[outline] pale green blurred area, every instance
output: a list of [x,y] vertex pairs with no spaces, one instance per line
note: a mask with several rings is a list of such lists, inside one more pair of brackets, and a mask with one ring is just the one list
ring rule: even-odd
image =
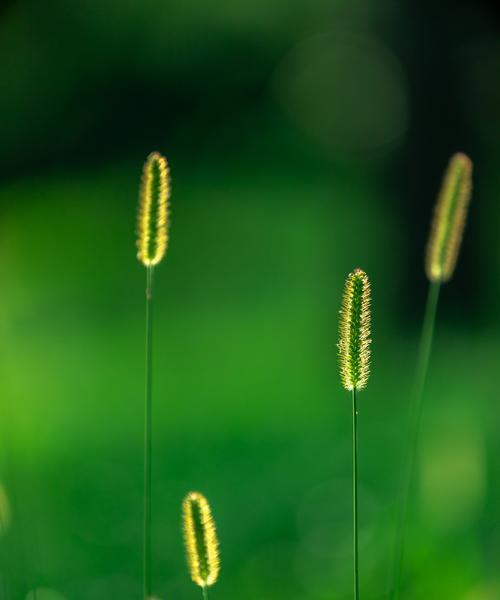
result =
[[[443,291],[426,396],[418,482],[410,519],[404,583],[407,599],[497,600],[499,593],[499,417],[495,373],[499,352],[497,208],[500,105],[497,78],[500,48],[488,26],[488,9],[465,4],[427,51],[413,28],[421,17],[410,6],[367,2],[184,2],[174,6],[150,0],[139,4],[106,2],[11,2],[0,17],[0,67],[7,92],[0,96],[0,281],[0,467],[1,597],[39,600],[141,598],[142,466],[145,272],[135,257],[134,234],[137,191],[142,161],[153,148],[166,153],[172,169],[172,227],[169,254],[155,272],[154,409],[154,589],[161,600],[201,597],[185,571],[179,508],[185,492],[197,488],[210,499],[221,539],[222,572],[210,598],[340,600],[352,597],[350,401],[339,384],[336,361],[337,318],[344,277],[357,265],[367,270],[373,285],[373,369],[368,389],[360,396],[360,557],[363,597],[387,598],[405,425],[425,291],[422,256],[433,201],[448,154],[459,148],[470,153],[476,164],[475,192],[458,272]],[[421,67],[440,61],[450,67],[446,86],[421,90]]]

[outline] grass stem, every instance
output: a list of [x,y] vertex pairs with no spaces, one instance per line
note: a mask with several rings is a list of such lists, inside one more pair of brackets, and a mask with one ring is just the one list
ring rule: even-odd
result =
[[434,334],[435,322],[441,285],[441,281],[433,281],[429,285],[416,369],[410,409],[409,434],[410,443],[406,459],[406,467],[403,472],[398,509],[393,575],[393,584],[391,598],[395,600],[399,600],[404,554],[405,536],[411,490],[415,475],[415,466],[417,458],[422,416],[424,390],[427,376]]
[[152,437],[152,326],[153,272],[154,266],[146,266],[146,333],[145,356],[145,411],[144,434],[144,510],[143,571],[144,599],[148,600],[151,596],[151,507]]
[[203,600],[208,600],[208,588],[205,584],[205,586],[202,586],[202,588]]
[[352,394],[352,441],[353,463],[353,527],[354,583],[354,599],[359,600],[359,573],[358,538],[358,432],[357,419],[358,415],[357,408],[357,396],[356,387],[353,387]]

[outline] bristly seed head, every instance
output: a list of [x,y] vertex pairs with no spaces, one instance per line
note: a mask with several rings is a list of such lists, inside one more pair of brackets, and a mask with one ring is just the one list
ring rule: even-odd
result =
[[463,234],[472,187],[472,162],[464,153],[456,153],[451,158],[445,174],[439,196],[436,205],[427,249],[426,262],[426,274],[430,281],[446,282],[452,277],[455,268]]
[[220,567],[218,544],[215,525],[208,502],[204,496],[197,492],[190,492],[186,497],[183,503],[184,540],[185,541],[187,561],[192,580],[199,586],[204,587],[213,585],[217,580]]
[[360,269],[355,269],[346,279],[340,314],[338,351],[341,381],[345,389],[350,391],[354,389],[359,390],[365,388],[369,377],[370,347],[371,342],[370,335],[371,318],[370,307],[370,284],[366,273]]
[[169,205],[170,189],[168,164],[165,158],[157,152],[153,152],[148,157],[143,168],[139,199],[139,206],[137,224],[137,246],[138,250],[137,257],[147,267],[155,266],[161,261],[167,250],[169,238]]

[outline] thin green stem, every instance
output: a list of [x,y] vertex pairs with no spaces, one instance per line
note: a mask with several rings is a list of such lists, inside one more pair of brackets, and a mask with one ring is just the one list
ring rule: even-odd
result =
[[203,600],[208,600],[208,588],[205,584],[205,586],[202,586],[202,590]]
[[144,600],[148,600],[151,596],[151,482],[152,462],[151,458],[152,450],[152,331],[153,267],[149,265],[146,269],[146,332],[145,365],[145,411],[144,434],[144,513],[143,568]]
[[399,498],[393,573],[393,584],[391,597],[396,600],[400,597],[400,589],[404,554],[405,536],[411,490],[413,485],[415,474],[415,466],[417,457],[423,408],[423,398],[432,347],[437,309],[441,285],[441,282],[431,282],[429,286],[420,343],[411,402],[408,438],[410,442],[406,459],[406,467],[403,472],[403,476]]
[[[7,600],[7,594],[6,575],[7,571],[6,566],[6,557],[4,548],[2,543],[1,550],[1,559],[2,565],[4,569],[0,574],[0,582],[1,580],[0,588],[2,593],[1,600]],[[0,512],[0,534],[2,537],[5,533],[7,526],[6,520],[5,522],[2,512]]]
[[358,417],[357,406],[357,394],[355,386],[352,391],[352,436],[353,472],[352,476],[353,482],[353,547],[354,565],[354,599],[359,600],[359,564],[358,541],[358,426],[357,421]]

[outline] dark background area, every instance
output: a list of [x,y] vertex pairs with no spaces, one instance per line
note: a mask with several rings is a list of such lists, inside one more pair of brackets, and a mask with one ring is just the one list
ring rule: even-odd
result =
[[171,249],[156,273],[155,316],[154,495],[154,581],[160,599],[201,597],[186,575],[179,510],[185,492],[199,488],[212,504],[221,540],[222,572],[211,598],[341,600],[351,597],[350,403],[339,382],[336,353],[338,307],[346,274],[358,265],[367,271],[373,286],[373,364],[370,384],[360,397],[361,579],[365,599],[387,598],[396,501],[409,396],[426,291],[423,256],[433,204],[449,157],[457,149],[470,154],[475,166],[473,200],[457,272],[442,294],[425,403],[424,426],[408,540],[404,599],[499,600],[498,556],[500,552],[498,405],[495,375],[500,342],[498,208],[500,145],[500,12],[495,2],[296,1],[144,2],[5,1],[0,8],[0,366],[0,552],[3,598],[25,598],[30,590],[43,587],[36,600],[140,598],[141,581],[143,353],[145,271],[135,258],[134,233],[138,185],[143,160],[154,149],[168,156],[172,177]]

